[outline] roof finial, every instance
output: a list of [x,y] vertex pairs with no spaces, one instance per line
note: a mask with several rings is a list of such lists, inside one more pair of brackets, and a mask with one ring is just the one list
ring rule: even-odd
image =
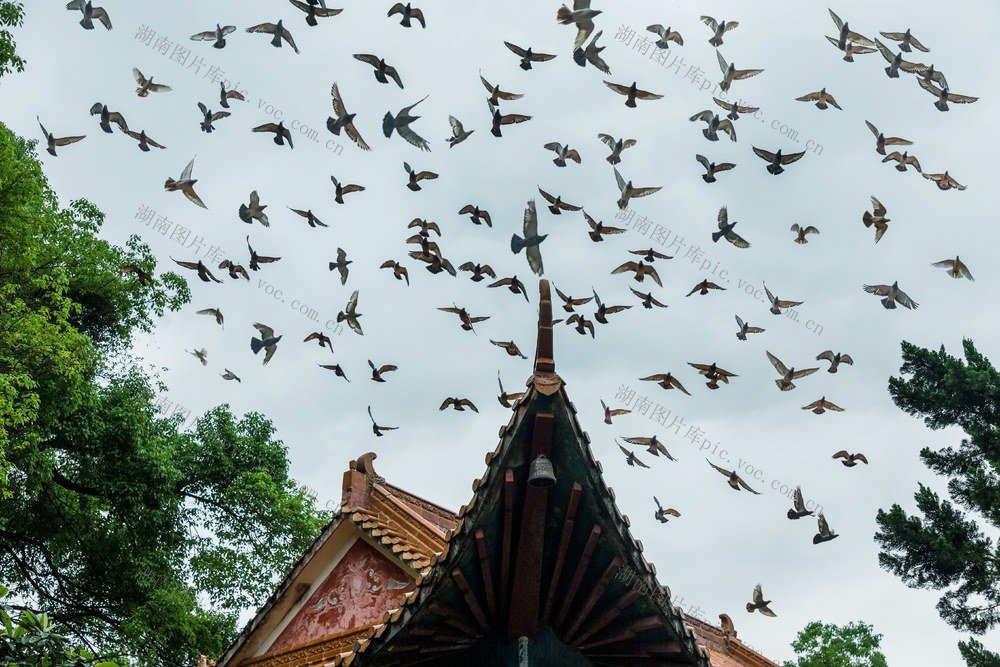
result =
[[534,371],[531,382],[539,392],[545,395],[551,395],[557,391],[563,382],[555,372],[552,327],[552,307],[549,280],[541,279],[539,284],[540,292],[538,328]]
[[539,314],[535,364],[535,373],[554,373],[555,369],[553,356],[552,319],[552,310],[550,286],[548,280],[542,279],[539,283],[540,291]]

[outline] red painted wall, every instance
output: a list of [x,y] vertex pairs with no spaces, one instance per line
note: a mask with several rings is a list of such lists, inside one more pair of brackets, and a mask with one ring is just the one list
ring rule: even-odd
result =
[[377,620],[387,611],[397,607],[400,595],[415,589],[415,584],[407,574],[366,542],[358,539],[266,652],[271,653],[303,644],[321,637],[351,629]]

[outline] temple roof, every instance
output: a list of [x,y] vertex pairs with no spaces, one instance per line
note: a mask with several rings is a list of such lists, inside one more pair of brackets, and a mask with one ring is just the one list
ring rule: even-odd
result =
[[[692,618],[670,603],[669,589],[657,581],[655,568],[642,556],[642,544],[631,535],[628,520],[616,507],[614,494],[605,482],[554,363],[549,285],[542,281],[535,365],[524,396],[514,404],[510,422],[501,428],[499,444],[485,456],[486,472],[472,483],[473,497],[455,514],[391,485],[374,472],[371,452],[353,461],[344,476],[342,509],[222,658],[219,665],[386,667],[417,664],[438,667],[511,664],[521,651],[528,651],[536,664],[667,667],[671,665],[775,667],[736,639],[730,623],[719,629]],[[347,521],[367,540],[408,569],[417,587],[399,596],[398,603],[374,623],[248,662],[257,653],[240,648],[277,607],[285,614],[306,594],[297,579],[333,531]],[[548,474],[536,467],[546,460],[551,464]]]
[[[525,394],[515,405],[511,420],[500,432],[500,442],[486,457],[486,472],[473,483],[473,497],[457,514],[457,526],[446,534],[444,549],[418,581],[418,587],[377,625],[372,638],[358,642],[352,655],[334,660],[331,664],[383,666],[405,664],[449,665],[486,664],[523,644],[552,665],[710,665],[707,650],[700,648],[693,632],[684,625],[682,612],[669,603],[668,592],[656,582],[655,569],[642,556],[642,544],[630,534],[628,520],[619,512],[579,422],[554,363],[551,302],[547,280],[542,282],[535,366]],[[551,461],[556,479],[549,487],[528,483],[539,454]]]

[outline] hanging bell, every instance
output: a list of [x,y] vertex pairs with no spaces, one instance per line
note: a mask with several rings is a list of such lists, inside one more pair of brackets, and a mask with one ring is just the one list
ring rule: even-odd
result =
[[548,487],[554,485],[556,481],[552,462],[541,453],[531,462],[528,480],[528,484],[537,487]]

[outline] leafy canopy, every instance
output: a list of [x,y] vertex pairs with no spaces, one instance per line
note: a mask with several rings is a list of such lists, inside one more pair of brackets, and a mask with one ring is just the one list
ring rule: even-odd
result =
[[796,639],[791,645],[798,657],[796,661],[785,661],[782,667],[887,667],[884,655],[879,651],[882,634],[873,634],[873,627],[862,622],[854,622],[842,627],[815,621],[808,624],[798,634]]
[[[199,654],[219,655],[235,637],[238,612],[267,598],[290,563],[306,549],[328,517],[288,475],[287,451],[264,416],[254,413],[237,419],[224,404],[198,418],[195,432],[178,432],[180,416],[164,419],[156,408],[156,389],[166,389],[128,361],[134,331],[153,331],[154,318],[191,300],[185,280],[173,273],[155,274],[156,262],[149,248],[134,235],[123,249],[98,238],[104,215],[83,199],[61,209],[34,153],[34,146],[0,125],[0,464],[6,475],[0,498],[0,580],[9,583],[24,619],[50,618],[93,654],[95,642],[139,665],[194,664]],[[154,276],[155,284],[145,286],[121,268],[131,264]]]

